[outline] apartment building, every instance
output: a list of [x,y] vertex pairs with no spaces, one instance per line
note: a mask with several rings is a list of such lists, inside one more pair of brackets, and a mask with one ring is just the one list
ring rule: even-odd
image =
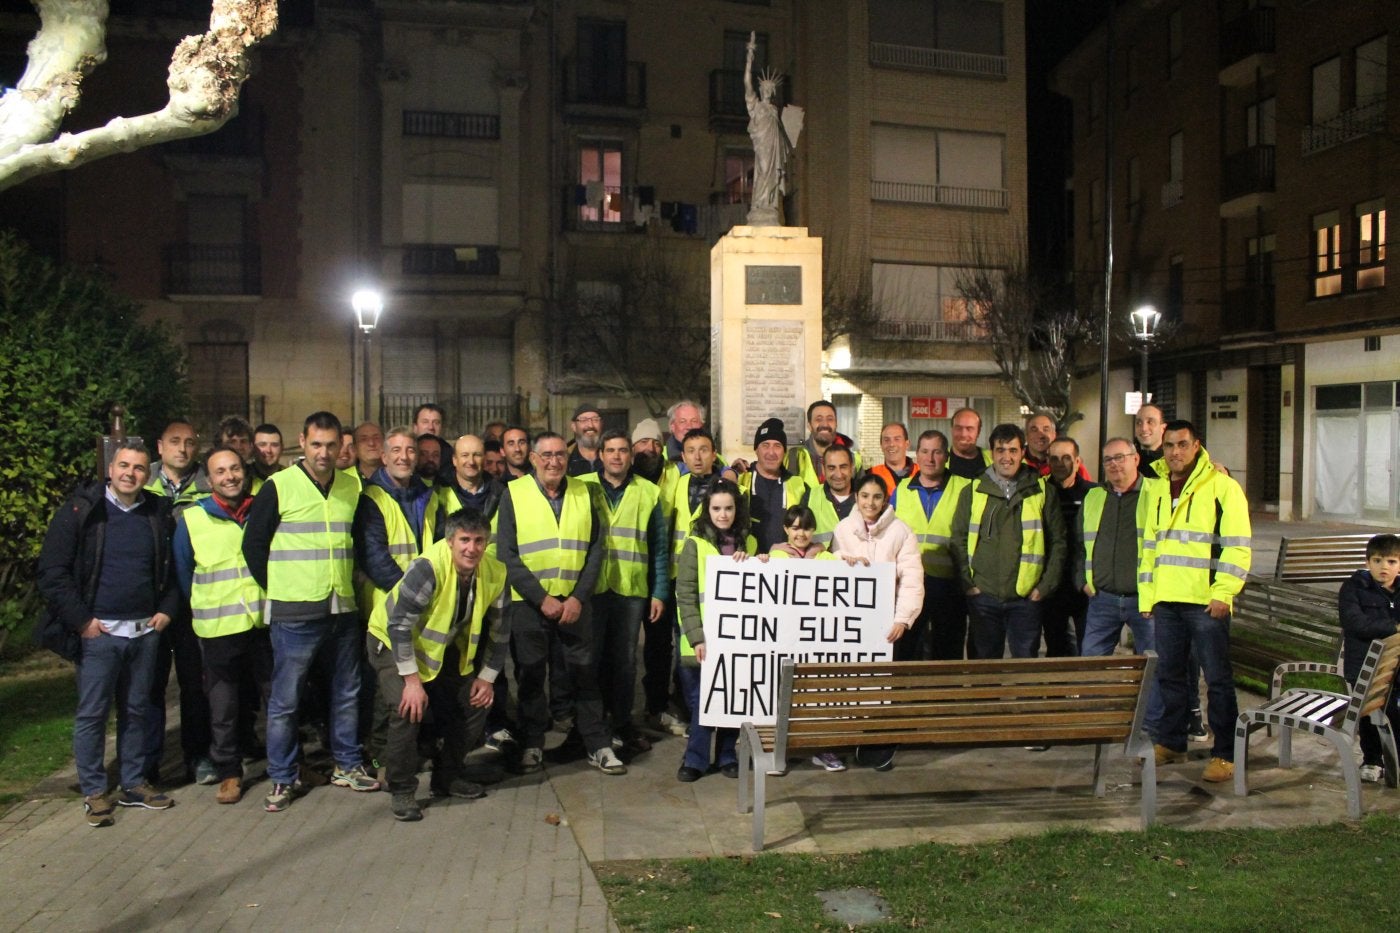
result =
[[[1114,238],[1113,316],[1120,322],[1139,304],[1154,304],[1171,330],[1152,348],[1149,390],[1170,415],[1191,419],[1202,429],[1213,455],[1241,479],[1254,507],[1277,511],[1283,517],[1393,522],[1400,514],[1400,413],[1396,379],[1400,372],[1400,302],[1386,281],[1386,201],[1396,197],[1396,118],[1389,103],[1400,91],[1388,62],[1389,37],[1400,31],[1400,6],[1378,0],[1339,4],[1293,0],[1120,4],[1115,8],[1111,72],[1105,23],[1058,67],[1052,85],[1074,102],[1074,270],[1086,300],[1101,302],[1107,220],[1112,211]],[[1110,434],[1128,433],[1123,394],[1138,386],[1135,346],[1120,341],[1110,384]],[[1079,380],[1080,408],[1095,412],[1100,386],[1097,374]],[[1113,186],[1106,186],[1106,159],[1113,165]]]

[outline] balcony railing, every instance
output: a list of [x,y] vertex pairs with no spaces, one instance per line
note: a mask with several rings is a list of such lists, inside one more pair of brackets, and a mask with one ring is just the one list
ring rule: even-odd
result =
[[986,339],[985,329],[970,321],[950,321],[919,319],[883,319],[874,324],[870,335],[874,340],[889,341],[941,342],[957,343],[976,342]]
[[870,46],[870,65],[880,67],[888,67],[995,78],[1005,78],[1007,74],[1007,58],[1003,55],[993,55],[961,51],[877,42],[872,42]]
[[1226,291],[1222,300],[1221,330],[1227,334],[1233,334],[1272,331],[1274,327],[1274,286],[1270,284],[1252,284]]
[[380,393],[380,424],[410,424],[418,407],[427,403],[439,404],[444,410],[444,430],[459,432],[480,432],[489,422],[502,421],[508,424],[522,423],[522,397],[513,393],[471,393],[456,395],[447,395],[408,393]]
[[261,294],[260,250],[256,244],[241,244],[219,245],[183,243],[169,245],[163,250],[164,273],[164,290],[166,295],[217,295],[256,296]]
[[1307,126],[1302,130],[1302,155],[1308,155],[1368,134],[1385,130],[1387,118],[1387,100],[1382,98],[1339,114],[1327,121]]
[[491,114],[484,114],[404,110],[402,114],[404,136],[440,137],[493,140],[500,138],[500,116]]
[[1222,29],[1220,43],[1220,67],[1225,68],[1256,54],[1273,53],[1275,49],[1275,9],[1271,7],[1257,7],[1226,23]]
[[404,275],[499,275],[500,269],[499,249],[495,246],[473,245],[405,244],[402,248],[402,271]]
[[1007,189],[974,188],[954,186],[871,180],[871,196],[873,200],[904,203],[1004,210],[1009,207],[1009,193]]
[[1175,179],[1163,184],[1161,190],[1161,204],[1163,208],[1168,208],[1181,203],[1184,198],[1184,179]]
[[595,60],[569,58],[564,60],[564,103],[574,105],[592,105],[639,110],[645,108],[647,103],[646,64],[641,62],[612,63]]
[[1227,156],[1224,165],[1222,194],[1225,201],[1250,194],[1275,191],[1275,146],[1253,146]]
[[[644,210],[639,202],[639,189],[631,186],[592,186],[585,184],[566,185],[562,193],[564,229],[575,231],[636,232],[645,228],[639,225]],[[652,210],[659,210],[659,205],[653,205]]]

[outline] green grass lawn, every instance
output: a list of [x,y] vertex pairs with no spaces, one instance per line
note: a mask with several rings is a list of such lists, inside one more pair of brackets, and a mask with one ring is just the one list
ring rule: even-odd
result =
[[863,886],[888,900],[892,916],[882,927],[1001,931],[1018,928],[1042,930],[1392,930],[1400,926],[1400,818],[1377,814],[1360,823],[1291,829],[1217,832],[1155,828],[1147,833],[1058,832],[973,847],[932,844],[847,855],[767,855],[722,859],[602,863],[596,870],[621,929],[653,931],[846,930],[824,912],[816,891]]
[[29,789],[70,760],[76,693],[73,666],[46,651],[37,651],[0,661],[0,810],[20,800]]

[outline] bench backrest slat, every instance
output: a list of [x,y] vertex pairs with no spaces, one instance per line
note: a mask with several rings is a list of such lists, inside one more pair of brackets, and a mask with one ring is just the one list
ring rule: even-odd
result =
[[1294,582],[1342,582],[1356,570],[1365,566],[1365,547],[1372,535],[1368,534],[1348,535],[1320,535],[1281,539],[1274,575],[1274,580]]

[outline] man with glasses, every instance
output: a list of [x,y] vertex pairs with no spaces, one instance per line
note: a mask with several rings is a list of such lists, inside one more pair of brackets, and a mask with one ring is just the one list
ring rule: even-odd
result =
[[603,423],[601,412],[596,406],[581,403],[574,411],[571,423],[574,434],[574,439],[568,450],[569,454],[567,472],[569,476],[578,476],[588,473],[601,473],[603,468],[599,453]]

